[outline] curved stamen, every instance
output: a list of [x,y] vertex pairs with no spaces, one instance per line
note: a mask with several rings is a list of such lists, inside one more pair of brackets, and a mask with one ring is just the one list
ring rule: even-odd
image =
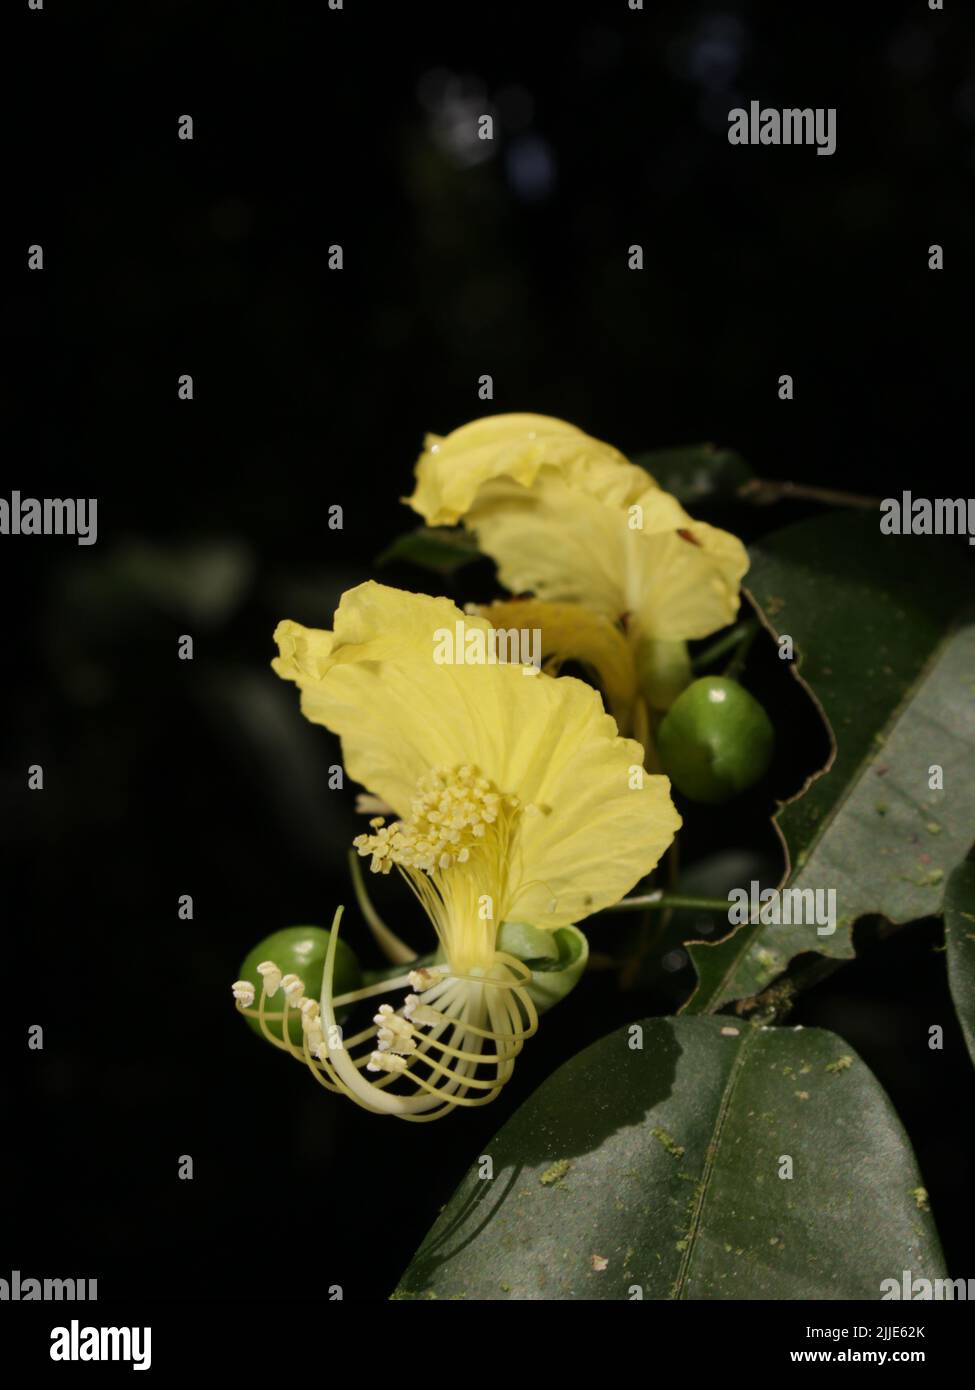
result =
[[[262,1037],[307,1065],[323,1088],[340,1091],[371,1112],[419,1121],[437,1117],[457,1107],[483,1105],[500,1094],[526,1041],[538,1028],[538,1014],[527,990],[534,975],[522,960],[497,949],[498,922],[510,916],[510,877],[519,865],[521,819],[540,810],[495,786],[472,765],[435,769],[420,779],[408,816],[389,825],[380,817],[371,821],[372,834],[356,837],[358,854],[371,857],[371,871],[387,874],[395,864],[429,916],[440,943],[437,962],[337,995],[333,991],[338,934],[343,912],[339,906],[332,921],[318,1002],[306,997],[303,979],[266,960],[258,968],[263,983],[256,1011],[252,1009],[255,991],[248,981],[237,981],[233,989],[238,1010],[257,1019]],[[378,1032],[365,1028],[344,1039],[335,1011],[401,990],[415,990],[397,1007],[382,1003],[372,1020]],[[291,1039],[291,1013],[300,1009],[302,1036],[298,1046]],[[267,1008],[280,989],[283,998],[280,1011]]]

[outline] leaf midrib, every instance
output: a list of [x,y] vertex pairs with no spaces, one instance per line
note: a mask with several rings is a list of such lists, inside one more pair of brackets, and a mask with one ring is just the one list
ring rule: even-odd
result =
[[755,1026],[748,1026],[749,1030],[741,1043],[725,1084],[718,1110],[713,1132],[705,1157],[704,1167],[687,1236],[688,1246],[682,1253],[682,1259],[671,1290],[671,1298],[675,1300],[683,1298],[690,1271],[690,1267],[697,1250],[704,1210],[717,1163],[722,1136],[737,1086],[757,1033]]

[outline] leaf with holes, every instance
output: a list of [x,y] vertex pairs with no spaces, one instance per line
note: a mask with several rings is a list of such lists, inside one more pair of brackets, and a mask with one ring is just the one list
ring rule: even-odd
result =
[[[958,775],[975,755],[975,626],[957,623],[961,606],[970,592],[971,571],[949,538],[882,536],[876,514],[830,514],[775,533],[756,546],[746,584],[772,637],[792,639],[796,674],[820,706],[835,741],[832,760],[776,817],[787,860],[786,886],[803,894],[807,913],[819,889],[824,910],[835,891],[836,929],[822,919],[802,925],[752,923],[715,945],[700,943],[689,947],[701,982],[688,1007],[693,1012],[711,1011],[764,989],[802,951],[843,960],[853,955],[851,928],[860,917],[874,913],[898,924],[941,913],[946,880],[975,839],[975,778]],[[942,768],[950,789],[938,789],[934,766]]]
[[945,933],[949,986],[970,1055],[975,1063],[975,861],[969,860],[958,867],[950,878],[945,896]]
[[561,1067],[496,1135],[442,1212],[399,1283],[396,1298],[539,1299],[879,1299],[884,1278],[945,1278],[939,1243],[911,1148],[887,1096],[862,1061],[837,1036],[818,1030],[764,1029],[719,1018],[651,1019],[612,1034]]

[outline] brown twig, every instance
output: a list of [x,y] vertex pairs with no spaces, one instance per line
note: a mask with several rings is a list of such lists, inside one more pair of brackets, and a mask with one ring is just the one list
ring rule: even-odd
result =
[[830,506],[850,507],[869,510],[879,509],[882,499],[843,491],[786,481],[767,480],[755,478],[741,485],[736,492],[739,498],[761,505],[769,505],[780,501],[793,499],[814,501]]

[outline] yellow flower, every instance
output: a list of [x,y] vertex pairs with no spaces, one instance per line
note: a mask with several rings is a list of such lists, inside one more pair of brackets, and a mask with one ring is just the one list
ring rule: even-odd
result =
[[[436,964],[352,995],[332,997],[330,951],[319,1008],[309,1007],[310,1023],[300,1055],[325,1085],[343,1091],[367,1109],[414,1119],[433,1119],[458,1105],[481,1105],[498,1095],[538,1017],[527,990],[532,973],[519,959],[497,948],[498,932],[507,921],[550,930],[565,926],[614,903],[655,866],[680,824],[665,778],[644,774],[640,745],[620,737],[595,692],[579,680],[552,677],[500,660],[439,662],[443,633],[460,623],[488,638],[487,620],[462,614],[449,600],[410,594],[369,582],[343,595],[332,632],[311,630],[286,620],[277,627],[275,672],[299,685],[303,714],[340,735],[346,772],[392,808],[398,819],[390,825],[380,816],[354,844],[376,873],[398,868],[430,918],[440,946]],[[336,1041],[335,1009],[373,993],[412,988],[399,1010],[384,1005],[374,1020],[379,1028]],[[240,981],[239,1008],[254,1001]],[[266,976],[278,987],[272,962]]]
[[[544,604],[579,605],[603,617],[626,637],[635,678],[654,707],[665,708],[688,675],[686,641],[706,637],[733,620],[738,610],[740,583],[748,565],[746,550],[736,537],[694,519],[641,468],[628,462],[618,451],[564,422],[534,415],[501,415],[465,425],[444,438],[429,436],[416,468],[417,487],[408,502],[433,526],[462,522],[476,533],[480,547],[496,561],[501,581],[513,594],[531,593]],[[545,651],[547,629],[556,634],[563,655],[585,660],[564,630],[566,613],[540,611]],[[630,723],[625,707],[614,708],[624,726]],[[580,628],[580,648],[584,648],[593,634]],[[503,627],[507,616],[500,611],[493,616]]]

